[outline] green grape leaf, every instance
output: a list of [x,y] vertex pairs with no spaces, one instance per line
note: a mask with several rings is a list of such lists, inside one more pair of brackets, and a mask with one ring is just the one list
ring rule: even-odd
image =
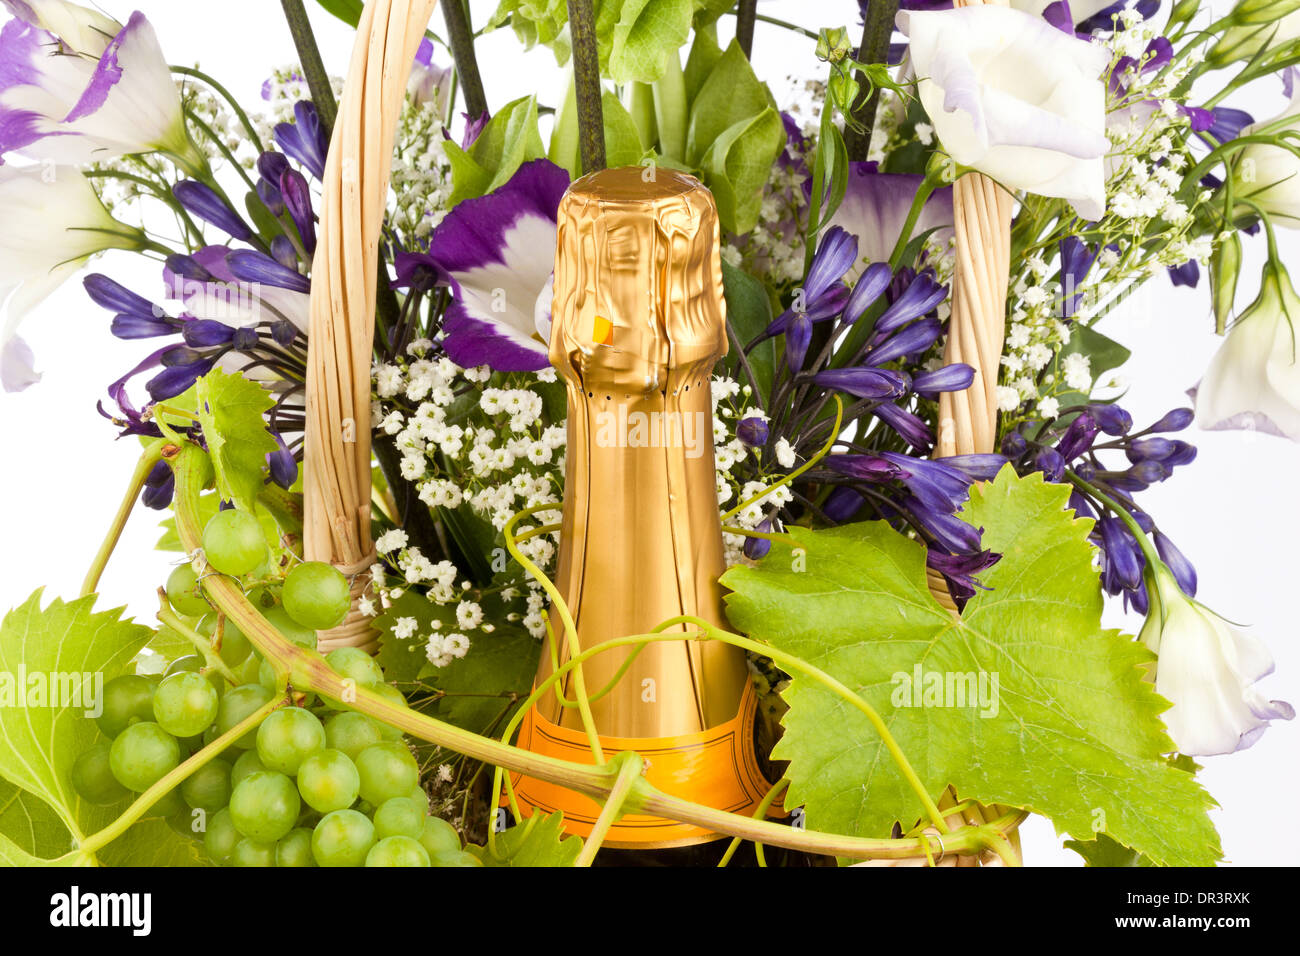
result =
[[694,0],[627,0],[622,5],[619,18],[613,29],[608,62],[608,76],[618,84],[633,82],[651,83],[661,78],[667,69],[667,57],[674,54],[688,39],[695,5]]
[[[40,589],[0,621],[0,769],[0,861],[22,860],[22,865],[94,863],[95,857],[68,849],[113,821],[129,804],[129,798],[111,807],[92,807],[78,796],[69,781],[75,758],[103,738],[90,716],[99,709],[101,684],[129,670],[130,662],[154,632],[121,616],[122,609],[95,612],[93,595],[68,602],[55,598],[42,610]],[[105,865],[193,865],[201,861],[197,842],[177,834],[156,816],[137,823],[95,855]]]
[[538,811],[523,822],[496,835],[493,848],[474,846],[466,847],[489,867],[568,867],[573,865],[582,849],[583,840],[576,836],[566,836],[562,827],[563,815],[558,812],[549,814]]
[[758,222],[764,187],[771,173],[772,166],[787,140],[781,117],[775,109],[769,107],[756,116],[738,121],[718,136],[713,142],[702,162],[703,179],[714,195],[721,225],[728,232],[744,234],[753,230]]
[[[1151,655],[1140,643],[1100,625],[1102,601],[1087,522],[1066,511],[1069,486],[1016,477],[1008,466],[994,481],[974,488],[963,519],[984,530],[984,544],[1004,557],[980,577],[984,585],[958,619],[949,615],[927,591],[924,548],[877,521],[818,531],[795,527],[757,568],[733,567],[725,576],[728,615],[736,627],[829,673],[874,707],[934,800],[951,784],[963,798],[1024,808],[1050,818],[1060,832],[1089,841],[1100,831],[1162,865],[1209,865],[1220,857],[1219,839],[1206,813],[1213,801],[1188,772],[1172,766],[1161,756],[1174,748],[1158,715],[1169,706],[1142,677]],[[923,809],[865,715],[812,678],[796,673],[785,695],[789,708],[773,758],[790,761],[788,805],[805,805],[809,827],[865,836],[886,836],[896,820],[911,828]]]
[[444,149],[452,170],[453,191],[449,200],[451,204],[486,194],[503,185],[523,163],[547,155],[539,133],[536,96],[527,96],[508,103],[492,116],[468,151],[450,142],[444,143]]
[[59,858],[51,859],[41,858],[28,853],[2,833],[0,833],[0,866],[13,867],[84,866],[93,865],[91,860],[73,851]]
[[[505,721],[530,691],[537,669],[541,644],[523,629],[513,625],[499,625],[492,634],[476,632],[466,655],[439,668],[428,668],[422,677],[445,694],[438,704],[438,715],[452,724],[478,733],[500,731]],[[517,703],[509,703],[513,695]]]
[[[379,651],[376,658],[387,680],[403,683],[415,682],[428,664],[425,648],[429,635],[434,631],[433,622],[438,622],[440,631],[445,633],[455,628],[455,606],[439,605],[430,601],[422,593],[407,589],[374,619],[374,625],[379,632]],[[395,631],[403,619],[413,619],[417,623],[413,634],[405,638],[396,637]]]
[[1115,868],[1122,867],[1151,867],[1156,866],[1147,857],[1119,843],[1102,833],[1096,839],[1087,841],[1071,840],[1064,841],[1064,846],[1078,853],[1085,861],[1087,866]]
[[196,412],[213,465],[217,491],[222,499],[232,501],[245,510],[254,511],[257,496],[263,486],[267,455],[278,448],[266,426],[263,415],[275,403],[265,388],[240,374],[228,374],[215,368],[196,383]]
[[[775,105],[770,91],[757,77],[739,45],[733,40],[714,64],[692,102],[687,134],[686,161],[699,166],[716,140],[742,121],[750,120]],[[691,65],[688,60],[687,87],[689,92],[691,80]]]

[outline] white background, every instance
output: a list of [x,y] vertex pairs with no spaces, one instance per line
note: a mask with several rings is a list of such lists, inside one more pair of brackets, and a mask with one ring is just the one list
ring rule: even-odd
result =
[[[77,279],[68,282],[30,316],[22,328],[45,378],[22,394],[0,394],[1,611],[20,603],[37,587],[46,586],[48,596],[74,597],[139,453],[133,441],[115,441],[113,428],[93,410],[108,384],[147,353],[148,343],[118,341],[108,333],[108,314],[89,301]],[[1296,494],[1300,448],[1284,440],[1249,432],[1189,434],[1200,450],[1198,461],[1143,496],[1143,503],[1199,569],[1202,601],[1230,619],[1250,625],[1272,648],[1278,670],[1262,684],[1268,696],[1300,703],[1300,648],[1295,621],[1299,587],[1300,507]],[[202,66],[246,104],[255,104],[269,70],[297,59],[277,3],[266,0],[226,0],[222,3],[104,0],[103,9],[123,22],[137,6],[152,20],[170,63]],[[1159,278],[1107,319],[1101,329],[1131,347],[1136,355],[1124,371],[1131,389],[1125,404],[1142,426],[1185,401],[1184,391],[1198,380],[1216,347],[1204,282],[1199,290],[1175,289]],[[1297,756],[1300,725],[1277,723],[1248,752],[1207,759],[1202,780],[1223,807],[1214,814],[1230,863],[1289,865],[1288,849],[1300,841],[1300,817],[1289,808],[1300,786]],[[168,573],[171,556],[153,551],[157,514],[141,509],[134,515],[101,583],[102,607],[124,605],[143,621],[153,621],[152,593]],[[548,50],[521,51],[507,28],[482,38],[477,46],[491,108],[533,91],[547,104],[557,104],[564,80]],[[782,90],[785,75],[821,76],[810,41],[761,22],[756,30],[755,58],[760,75]],[[764,1],[761,11],[811,27],[857,23],[854,0]],[[307,2],[325,60],[331,73],[344,74],[354,32]],[[1025,828],[1028,863],[1075,865],[1079,858],[1060,847],[1049,823],[1035,818]],[[160,280],[150,263],[112,252],[93,267],[147,294]],[[1280,83],[1269,79],[1233,103],[1267,119],[1285,106]],[[1256,295],[1262,250],[1261,240],[1250,242],[1237,300],[1242,307]],[[1281,249],[1292,269],[1300,269],[1300,240],[1284,231]],[[1135,632],[1140,622],[1112,607],[1110,624]],[[484,23],[496,2],[472,0],[474,23]],[[726,16],[719,26],[724,45],[735,22]],[[446,35],[440,11],[430,26]]]

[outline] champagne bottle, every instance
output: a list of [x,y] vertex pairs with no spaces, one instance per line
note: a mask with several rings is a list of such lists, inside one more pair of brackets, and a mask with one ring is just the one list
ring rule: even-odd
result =
[[[538,682],[573,657],[572,640],[581,651],[614,638],[646,633],[670,620],[666,633],[699,630],[688,617],[726,627],[719,576],[726,570],[716,487],[710,376],[727,347],[717,212],[711,195],[696,179],[676,171],[651,167],[629,167],[596,172],[571,184],[559,207],[550,358],[568,386],[568,437],[562,531],[556,580],[576,627],[570,636],[554,607],[550,618],[556,655],[544,647]],[[728,811],[750,814],[768,789],[754,757],[753,728],[755,697],[743,651],[729,644],[680,639],[606,651],[580,665],[593,723],[606,757],[632,749],[648,760],[646,776],[665,792]],[[589,737],[576,701],[576,674],[571,670],[524,718],[518,742],[532,751],[590,763]],[[614,824],[605,845],[626,848],[686,847],[718,838],[706,828],[633,813]],[[587,835],[601,808],[589,798],[531,778],[516,778],[516,794],[524,812],[562,810],[568,831]]]

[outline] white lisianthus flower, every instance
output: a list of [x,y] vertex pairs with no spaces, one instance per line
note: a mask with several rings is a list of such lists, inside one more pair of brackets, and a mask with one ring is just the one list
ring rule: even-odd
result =
[[1254,743],[1273,719],[1293,719],[1294,707],[1283,701],[1270,701],[1251,686],[1274,669],[1272,657],[1262,642],[1237,630],[1209,609],[1184,595],[1166,565],[1154,563],[1146,579],[1151,606],[1139,639],[1158,656],[1154,674],[1155,690],[1174,705],[1162,716],[1179,753],[1202,756],[1235,752]]
[[1032,14],[995,5],[939,11],[898,13],[897,24],[908,37],[912,68],[919,79],[919,96],[943,147],[958,164],[979,170],[1009,188],[1068,200],[1083,219],[1098,220],[1106,209],[1103,158],[1107,152],[1104,71],[1112,58],[1106,48],[1069,36]]
[[162,150],[195,166],[203,161],[186,134],[178,92],[152,27],[142,13],[135,12],[124,26],[88,8],[58,0],[4,0],[5,6],[17,18],[6,23],[0,36],[0,156],[12,150],[31,157],[78,165],[128,154]]
[[0,378],[6,391],[20,391],[40,379],[33,369],[31,351],[17,333],[18,322],[93,255],[108,248],[137,248],[143,237],[138,231],[114,220],[101,203],[87,179],[75,168],[63,166],[5,166],[0,166],[0,217],[6,226],[0,236],[0,303],[5,311],[0,331]]
[[[1240,199],[1248,199],[1259,206],[1274,224],[1300,229],[1300,159],[1290,149],[1265,143],[1252,143],[1243,148],[1233,170],[1233,195]],[[1257,123],[1242,130],[1242,136],[1248,136],[1266,126],[1272,135],[1300,132],[1300,90],[1278,117],[1264,123]]]
[[1293,318],[1300,318],[1300,300],[1286,271],[1274,259],[1265,264],[1259,296],[1238,319],[1217,352],[1194,394],[1198,423],[1202,428],[1214,430],[1243,429],[1261,431],[1300,441],[1300,367]]

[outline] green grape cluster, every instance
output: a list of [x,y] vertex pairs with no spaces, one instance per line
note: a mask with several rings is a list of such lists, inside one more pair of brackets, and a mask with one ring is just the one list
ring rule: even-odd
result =
[[[294,693],[290,704],[280,708],[165,795],[151,810],[179,832],[200,840],[211,861],[226,866],[474,866],[483,864],[463,847],[456,829],[430,813],[416,761],[398,730],[330,700]],[[205,597],[201,576],[187,563],[173,570],[166,587],[168,602],[194,632],[211,643],[199,653],[172,660],[161,675],[123,675],[106,683],[97,724],[104,738],[79,756],[72,769],[71,781],[79,796],[96,805],[114,804],[150,788],[191,755],[231,730],[283,692],[271,667],[234,624],[217,613]],[[236,577],[267,621],[289,640],[314,650],[317,630],[336,626],[347,613],[350,597],[347,580],[335,569],[322,563],[299,563],[281,580],[270,574],[271,554],[256,517],[229,509],[214,516],[203,532],[204,554],[212,572]],[[324,660],[343,677],[406,706],[400,691],[385,682],[379,664],[358,648],[338,648]]]

